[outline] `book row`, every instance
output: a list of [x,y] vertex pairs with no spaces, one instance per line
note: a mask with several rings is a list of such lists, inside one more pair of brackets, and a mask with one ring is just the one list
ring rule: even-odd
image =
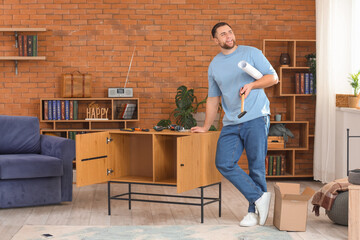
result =
[[43,102],[44,106],[43,107],[43,119],[46,120],[77,120],[78,118],[78,101],[76,100],[47,100]]
[[295,88],[296,94],[315,94],[316,92],[316,88],[315,90],[314,83],[313,74],[308,72],[301,72],[299,73],[295,73]]
[[38,49],[37,36],[38,35],[19,35],[17,40],[18,42],[19,57],[20,56],[37,56]]
[[276,176],[285,175],[286,165],[286,160],[285,155],[268,155],[265,160],[266,174],[268,176]]

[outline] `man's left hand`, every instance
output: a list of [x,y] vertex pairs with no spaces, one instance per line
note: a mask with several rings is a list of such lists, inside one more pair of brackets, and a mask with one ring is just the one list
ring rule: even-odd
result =
[[241,98],[241,96],[243,93],[245,98],[246,99],[253,87],[252,83],[248,83],[250,84],[246,84],[241,88],[239,94]]

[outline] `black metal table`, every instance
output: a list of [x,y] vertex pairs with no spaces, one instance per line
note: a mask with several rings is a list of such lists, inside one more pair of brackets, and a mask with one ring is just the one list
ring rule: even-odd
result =
[[[219,202],[219,217],[221,217],[221,182],[199,187],[201,191],[200,196],[182,196],[178,195],[158,194],[148,193],[136,192],[132,192],[131,185],[148,185],[163,186],[167,186],[176,187],[176,185],[162,184],[144,183],[126,182],[112,181],[108,181],[108,215],[111,215],[111,205],[110,200],[125,200],[129,202],[129,209],[131,209],[131,202],[136,201],[149,202],[158,203],[177,204],[186,205],[201,206],[201,223],[205,222],[204,221],[204,206],[212,203]],[[184,202],[165,201],[159,200],[151,200],[147,199],[131,198],[135,195],[152,196],[164,197],[181,198],[193,199],[196,200],[200,200],[200,203]],[[128,184],[128,192],[122,194],[111,196],[111,183]],[[219,185],[219,196],[216,198],[208,197],[204,197],[204,189],[208,187],[214,186]],[[123,197],[127,195],[129,197]]]

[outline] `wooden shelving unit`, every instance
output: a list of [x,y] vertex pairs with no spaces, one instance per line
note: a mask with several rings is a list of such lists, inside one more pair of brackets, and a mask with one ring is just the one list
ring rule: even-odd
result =
[[[139,119],[139,98],[44,98],[40,100],[40,122],[48,126],[41,129],[41,134],[52,134],[63,137],[70,138],[70,132],[83,133],[105,131],[113,129],[127,128],[134,125]],[[78,110],[77,119],[68,120],[62,119],[64,120],[55,119],[57,120],[47,120],[45,117],[45,100],[49,105],[49,101],[78,101]],[[86,108],[92,103],[97,104],[99,107],[108,108],[108,120],[100,120],[90,119],[86,120]],[[132,103],[136,105],[132,119],[122,119],[120,116],[126,103]]]
[[[16,76],[18,73],[18,61],[31,61],[46,60],[46,57],[44,56],[0,56],[0,61],[14,61],[15,66],[15,70]],[[46,30],[46,28],[0,28],[0,32],[12,32],[14,33],[15,41],[15,48],[18,48],[18,32],[45,32]]]
[[[277,71],[279,78],[279,82],[275,87],[274,96],[277,102],[281,102],[286,110],[282,115],[287,121],[271,121],[271,125],[279,123],[285,123],[286,128],[290,129],[296,138],[290,138],[284,149],[268,149],[268,155],[274,155],[281,154],[286,156],[285,175],[267,176],[269,178],[298,178],[313,177],[313,150],[314,140],[315,110],[316,98],[314,94],[296,94],[295,87],[295,73],[300,72],[305,72],[309,71],[306,61],[305,55],[316,52],[316,40],[287,39],[263,39],[263,53]],[[288,53],[291,61],[288,67],[280,66],[279,59],[281,53]],[[281,111],[275,107],[271,109],[272,114],[276,114]],[[270,97],[270,107],[272,100]]]

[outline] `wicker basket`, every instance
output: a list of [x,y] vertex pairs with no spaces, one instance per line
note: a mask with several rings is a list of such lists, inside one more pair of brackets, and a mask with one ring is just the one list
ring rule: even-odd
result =
[[349,107],[349,96],[354,96],[350,94],[336,94],[336,107]]

